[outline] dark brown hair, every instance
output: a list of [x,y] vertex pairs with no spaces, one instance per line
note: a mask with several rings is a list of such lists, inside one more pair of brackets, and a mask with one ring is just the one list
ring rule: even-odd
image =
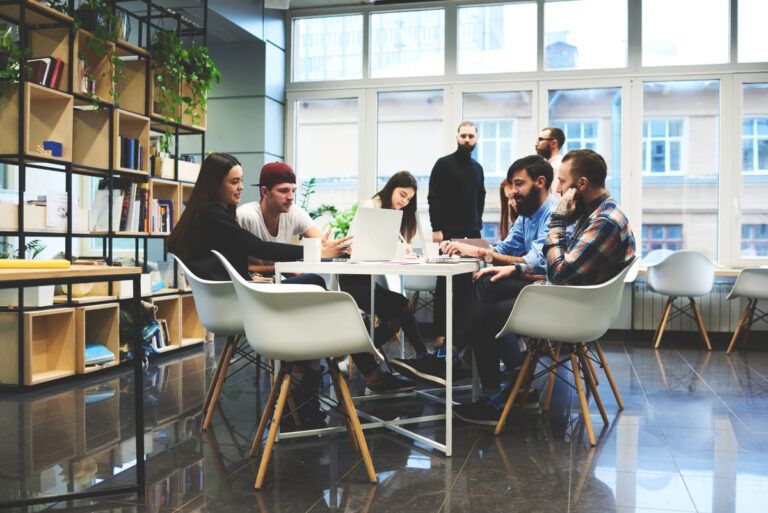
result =
[[[241,163],[234,157],[225,153],[212,153],[204,160],[198,177],[185,209],[167,241],[167,249],[183,261],[192,253],[191,249],[197,242],[194,238],[197,215],[201,212],[205,205],[216,200],[222,184],[232,168]],[[228,205],[227,209],[235,218],[237,208],[233,205]]]
[[570,171],[574,176],[587,178],[592,187],[604,187],[607,174],[607,166],[605,161],[601,155],[592,150],[587,149],[571,150],[564,156],[562,162],[572,161]]
[[547,127],[542,130],[548,130],[551,138],[558,142],[558,148],[561,149],[565,143],[566,138],[563,130],[558,127]]
[[518,216],[517,212],[511,212],[509,206],[507,197],[505,193],[505,188],[511,186],[511,183],[505,179],[501,182],[499,190],[500,194],[500,208],[501,212],[499,225],[500,231],[499,235],[502,240],[506,238],[511,227],[514,223]]
[[402,210],[403,214],[400,232],[407,242],[410,242],[416,233],[417,219],[416,221],[417,203],[417,180],[409,171],[399,171],[392,176],[381,190],[373,197],[377,197],[381,200],[382,208],[393,209],[391,201],[393,190],[398,187],[407,188],[412,188],[414,191],[414,195],[410,202]]

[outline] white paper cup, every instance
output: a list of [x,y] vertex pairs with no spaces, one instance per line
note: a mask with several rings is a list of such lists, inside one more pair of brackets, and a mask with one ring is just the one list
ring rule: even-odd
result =
[[303,258],[304,262],[311,263],[317,263],[321,262],[321,238],[304,238],[302,242],[304,248],[303,253]]
[[440,243],[429,242],[425,244],[424,251],[424,256],[427,258],[439,258],[439,253]]
[[402,259],[406,258],[407,254],[407,244],[403,242],[398,242],[396,252],[396,256],[395,254],[396,259]]

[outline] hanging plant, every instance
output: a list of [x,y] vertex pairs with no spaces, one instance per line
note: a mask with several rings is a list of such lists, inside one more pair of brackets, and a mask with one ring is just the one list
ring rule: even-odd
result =
[[9,81],[13,83],[18,83],[22,60],[28,59],[30,54],[29,49],[21,50],[18,39],[18,27],[0,23],[0,81]]
[[[99,58],[106,56],[109,58],[109,69],[102,74],[102,78],[107,77],[110,85],[109,93],[115,103],[119,101],[119,93],[116,86],[118,79],[123,77],[123,62],[119,57],[116,51],[111,51],[112,45],[117,43],[120,29],[118,25],[114,7],[105,0],[83,0],[78,6],[74,13],[75,22],[73,28],[75,34],[80,27],[90,32],[92,37],[85,37],[85,47]],[[92,99],[94,106],[98,107],[100,99],[89,90],[86,94]],[[82,61],[87,61],[87,56],[82,49],[77,57]]]
[[184,113],[190,116],[194,125],[201,120],[202,115],[207,111],[207,97],[213,86],[213,82],[219,83],[221,79],[221,74],[208,52],[207,48],[192,42],[187,52],[183,65],[185,72],[185,82],[191,90],[191,95],[183,97]]

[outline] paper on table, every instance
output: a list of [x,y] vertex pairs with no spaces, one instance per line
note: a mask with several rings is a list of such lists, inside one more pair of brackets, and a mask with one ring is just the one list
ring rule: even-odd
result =
[[56,192],[48,191],[46,195],[46,226],[51,227],[59,227],[66,226],[67,222],[67,215],[68,211],[67,204],[68,194],[65,192]]

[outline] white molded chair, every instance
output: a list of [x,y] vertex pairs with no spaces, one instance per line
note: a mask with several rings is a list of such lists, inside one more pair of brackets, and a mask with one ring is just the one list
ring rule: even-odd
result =
[[[665,327],[668,321],[679,316],[684,315],[692,319],[696,322],[702,338],[708,350],[711,350],[711,344],[707,333],[697,304],[694,298],[704,295],[709,294],[714,283],[715,273],[715,265],[704,255],[695,251],[685,250],[675,252],[660,261],[648,266],[646,279],[649,289],[662,295],[669,296],[663,311],[662,318],[654,336],[654,348],[658,349],[661,343]],[[679,297],[687,297],[690,303],[681,308],[674,305],[673,301]],[[670,315],[674,307],[675,311]]]
[[342,413],[346,416],[345,424],[354,446],[361,452],[369,478],[373,484],[377,481],[367,444],[345,379],[333,358],[339,358],[348,354],[367,352],[381,358],[369,336],[353,297],[344,292],[326,291],[315,285],[281,284],[259,284],[246,281],[219,252],[213,251],[230,275],[235,288],[248,342],[256,352],[266,358],[280,360],[282,364],[255,435],[251,453],[255,456],[272,410],[272,421],[256,479],[255,488],[261,488],[289,390],[291,362],[327,358]]
[[[580,402],[585,424],[591,445],[595,445],[596,441],[590,417],[586,395],[581,383],[580,367],[587,385],[594,398],[604,422],[609,423],[587,361],[587,344],[596,341],[607,332],[615,318],[617,306],[621,299],[626,277],[633,268],[633,261],[613,278],[599,285],[582,286],[532,285],[523,288],[517,299],[504,327],[497,335],[497,339],[509,333],[546,341],[545,346],[530,347],[496,427],[496,435],[501,433],[516,396],[524,382],[528,388],[533,377],[533,372],[540,357],[547,353],[552,359],[554,364],[544,373],[550,373],[546,401],[551,399],[556,369],[566,361],[570,361],[574,377],[574,383]],[[614,394],[619,397],[619,393],[598,343],[596,347]],[[565,342],[569,356],[561,361],[559,353]],[[541,312],[558,312],[557,323]]]
[[244,331],[244,327],[239,308],[238,299],[231,281],[215,281],[203,279],[195,275],[182,261],[179,257],[171,253],[186,277],[192,290],[193,297],[200,321],[206,330],[220,336],[227,336],[226,341],[209,387],[203,407],[204,420],[203,425],[204,430],[209,429],[212,419],[230,363],[235,352],[257,365],[257,373],[259,368],[260,359],[257,354],[255,360],[251,355],[247,354],[239,347]]
[[[757,302],[760,300],[768,300],[768,267],[763,267],[759,268],[746,268],[741,270],[731,291],[726,299],[729,300],[743,298],[747,299],[747,305],[743,311],[735,329],[733,337],[725,354],[730,354],[743,329],[744,345],[746,345],[753,323],[768,318],[768,313],[757,308]],[[755,318],[756,312],[758,316]]]

